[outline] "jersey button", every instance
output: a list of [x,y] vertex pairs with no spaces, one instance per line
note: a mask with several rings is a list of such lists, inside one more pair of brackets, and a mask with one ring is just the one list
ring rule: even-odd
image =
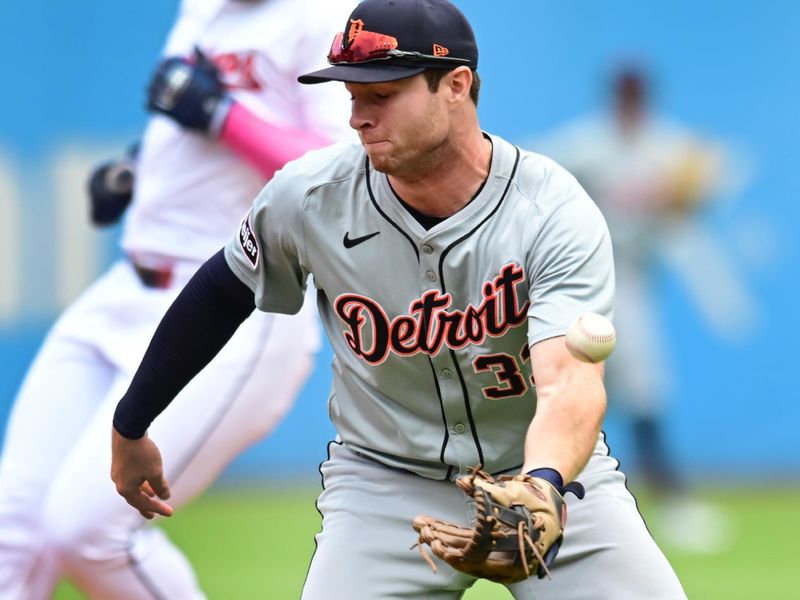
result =
[[433,253],[433,249],[430,245],[426,244],[422,245],[421,249],[423,253],[429,255]]
[[452,377],[453,373],[450,369],[444,368],[441,372],[442,377],[448,379]]
[[431,270],[427,270],[425,274],[425,279],[430,282],[435,282],[437,278],[435,273]]
[[465,424],[460,422],[457,422],[453,427],[453,432],[457,434],[462,434],[466,432],[467,428]]

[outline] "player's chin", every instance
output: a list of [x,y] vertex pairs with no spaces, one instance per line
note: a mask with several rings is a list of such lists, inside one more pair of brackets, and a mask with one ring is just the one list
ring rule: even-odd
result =
[[384,173],[391,174],[395,169],[397,161],[393,155],[386,151],[389,148],[370,148],[365,145],[365,149],[372,165],[376,170]]

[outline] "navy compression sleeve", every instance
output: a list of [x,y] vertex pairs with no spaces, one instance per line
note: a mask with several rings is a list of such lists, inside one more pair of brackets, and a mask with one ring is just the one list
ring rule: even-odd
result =
[[167,406],[187,383],[210,362],[233,335],[239,326],[254,310],[254,293],[232,272],[220,250],[201,267],[177,297],[162,319],[127,391],[118,404],[114,414],[113,427],[126,438],[136,439],[143,437],[150,424]]

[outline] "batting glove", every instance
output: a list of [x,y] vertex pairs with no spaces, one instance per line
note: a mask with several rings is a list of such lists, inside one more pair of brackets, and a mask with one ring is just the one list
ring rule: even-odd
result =
[[217,68],[202,52],[199,48],[195,48],[193,64],[183,58],[174,57],[164,60],[157,68],[148,87],[147,108],[167,116],[186,128],[207,134],[216,138],[222,128],[232,101],[226,92]]

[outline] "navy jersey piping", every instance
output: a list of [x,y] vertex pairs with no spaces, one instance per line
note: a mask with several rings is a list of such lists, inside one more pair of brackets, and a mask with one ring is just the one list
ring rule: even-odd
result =
[[[440,258],[439,272],[442,285],[442,293],[446,293],[443,272],[444,260],[448,252],[460,243],[472,235],[490,219],[499,209],[508,193],[519,163],[520,157],[519,148],[515,147],[515,161],[505,188],[496,205],[486,217],[470,231],[460,238],[456,240],[444,250]],[[484,464],[484,458],[469,400],[469,394],[466,382],[453,350],[450,350],[451,357],[456,368],[464,398],[466,412],[478,454],[480,463]],[[371,203],[382,217],[408,240],[419,263],[419,251],[410,236],[379,207],[374,195],[370,180],[370,168],[369,157],[365,155],[365,180]],[[435,370],[431,361],[432,373],[443,419],[444,433],[440,456],[440,462],[449,468],[445,479],[450,478],[454,469],[453,465],[447,465],[444,454],[449,441],[449,431],[447,426],[446,413],[438,382],[435,376]],[[486,185],[488,178],[482,182],[473,199],[477,197]]]
[[[520,149],[515,146],[515,161],[505,188],[496,205],[484,219],[471,230],[444,249],[441,255],[439,265],[439,275],[441,283],[442,293],[446,294],[446,288],[444,274],[444,261],[450,250],[471,236],[495,215],[504,201],[507,195],[516,173],[520,158]],[[481,466],[484,464],[484,458],[474,417],[472,413],[468,388],[454,350],[450,349],[450,354],[458,375],[464,398],[465,409]]]
[[415,243],[407,233],[384,212],[379,206],[375,198],[370,181],[370,168],[369,157],[365,154],[365,179],[369,197],[371,202],[380,215],[391,225],[408,240],[414,252],[418,262],[419,262],[419,251]]
[[[416,258],[419,264],[419,251],[410,236],[379,207],[375,198],[370,181],[370,169],[368,156],[365,156],[365,175],[367,188],[371,202],[380,215],[407,239],[411,245],[415,253]],[[438,381],[435,376],[435,369],[429,356],[429,361],[431,368],[437,396],[439,402],[442,418],[444,433],[440,454],[440,461],[443,465],[448,466],[448,471],[445,479],[449,479],[453,468],[445,463],[444,453],[449,441],[449,434],[446,417],[446,413]],[[427,328],[427,323],[423,322],[422,326]]]

